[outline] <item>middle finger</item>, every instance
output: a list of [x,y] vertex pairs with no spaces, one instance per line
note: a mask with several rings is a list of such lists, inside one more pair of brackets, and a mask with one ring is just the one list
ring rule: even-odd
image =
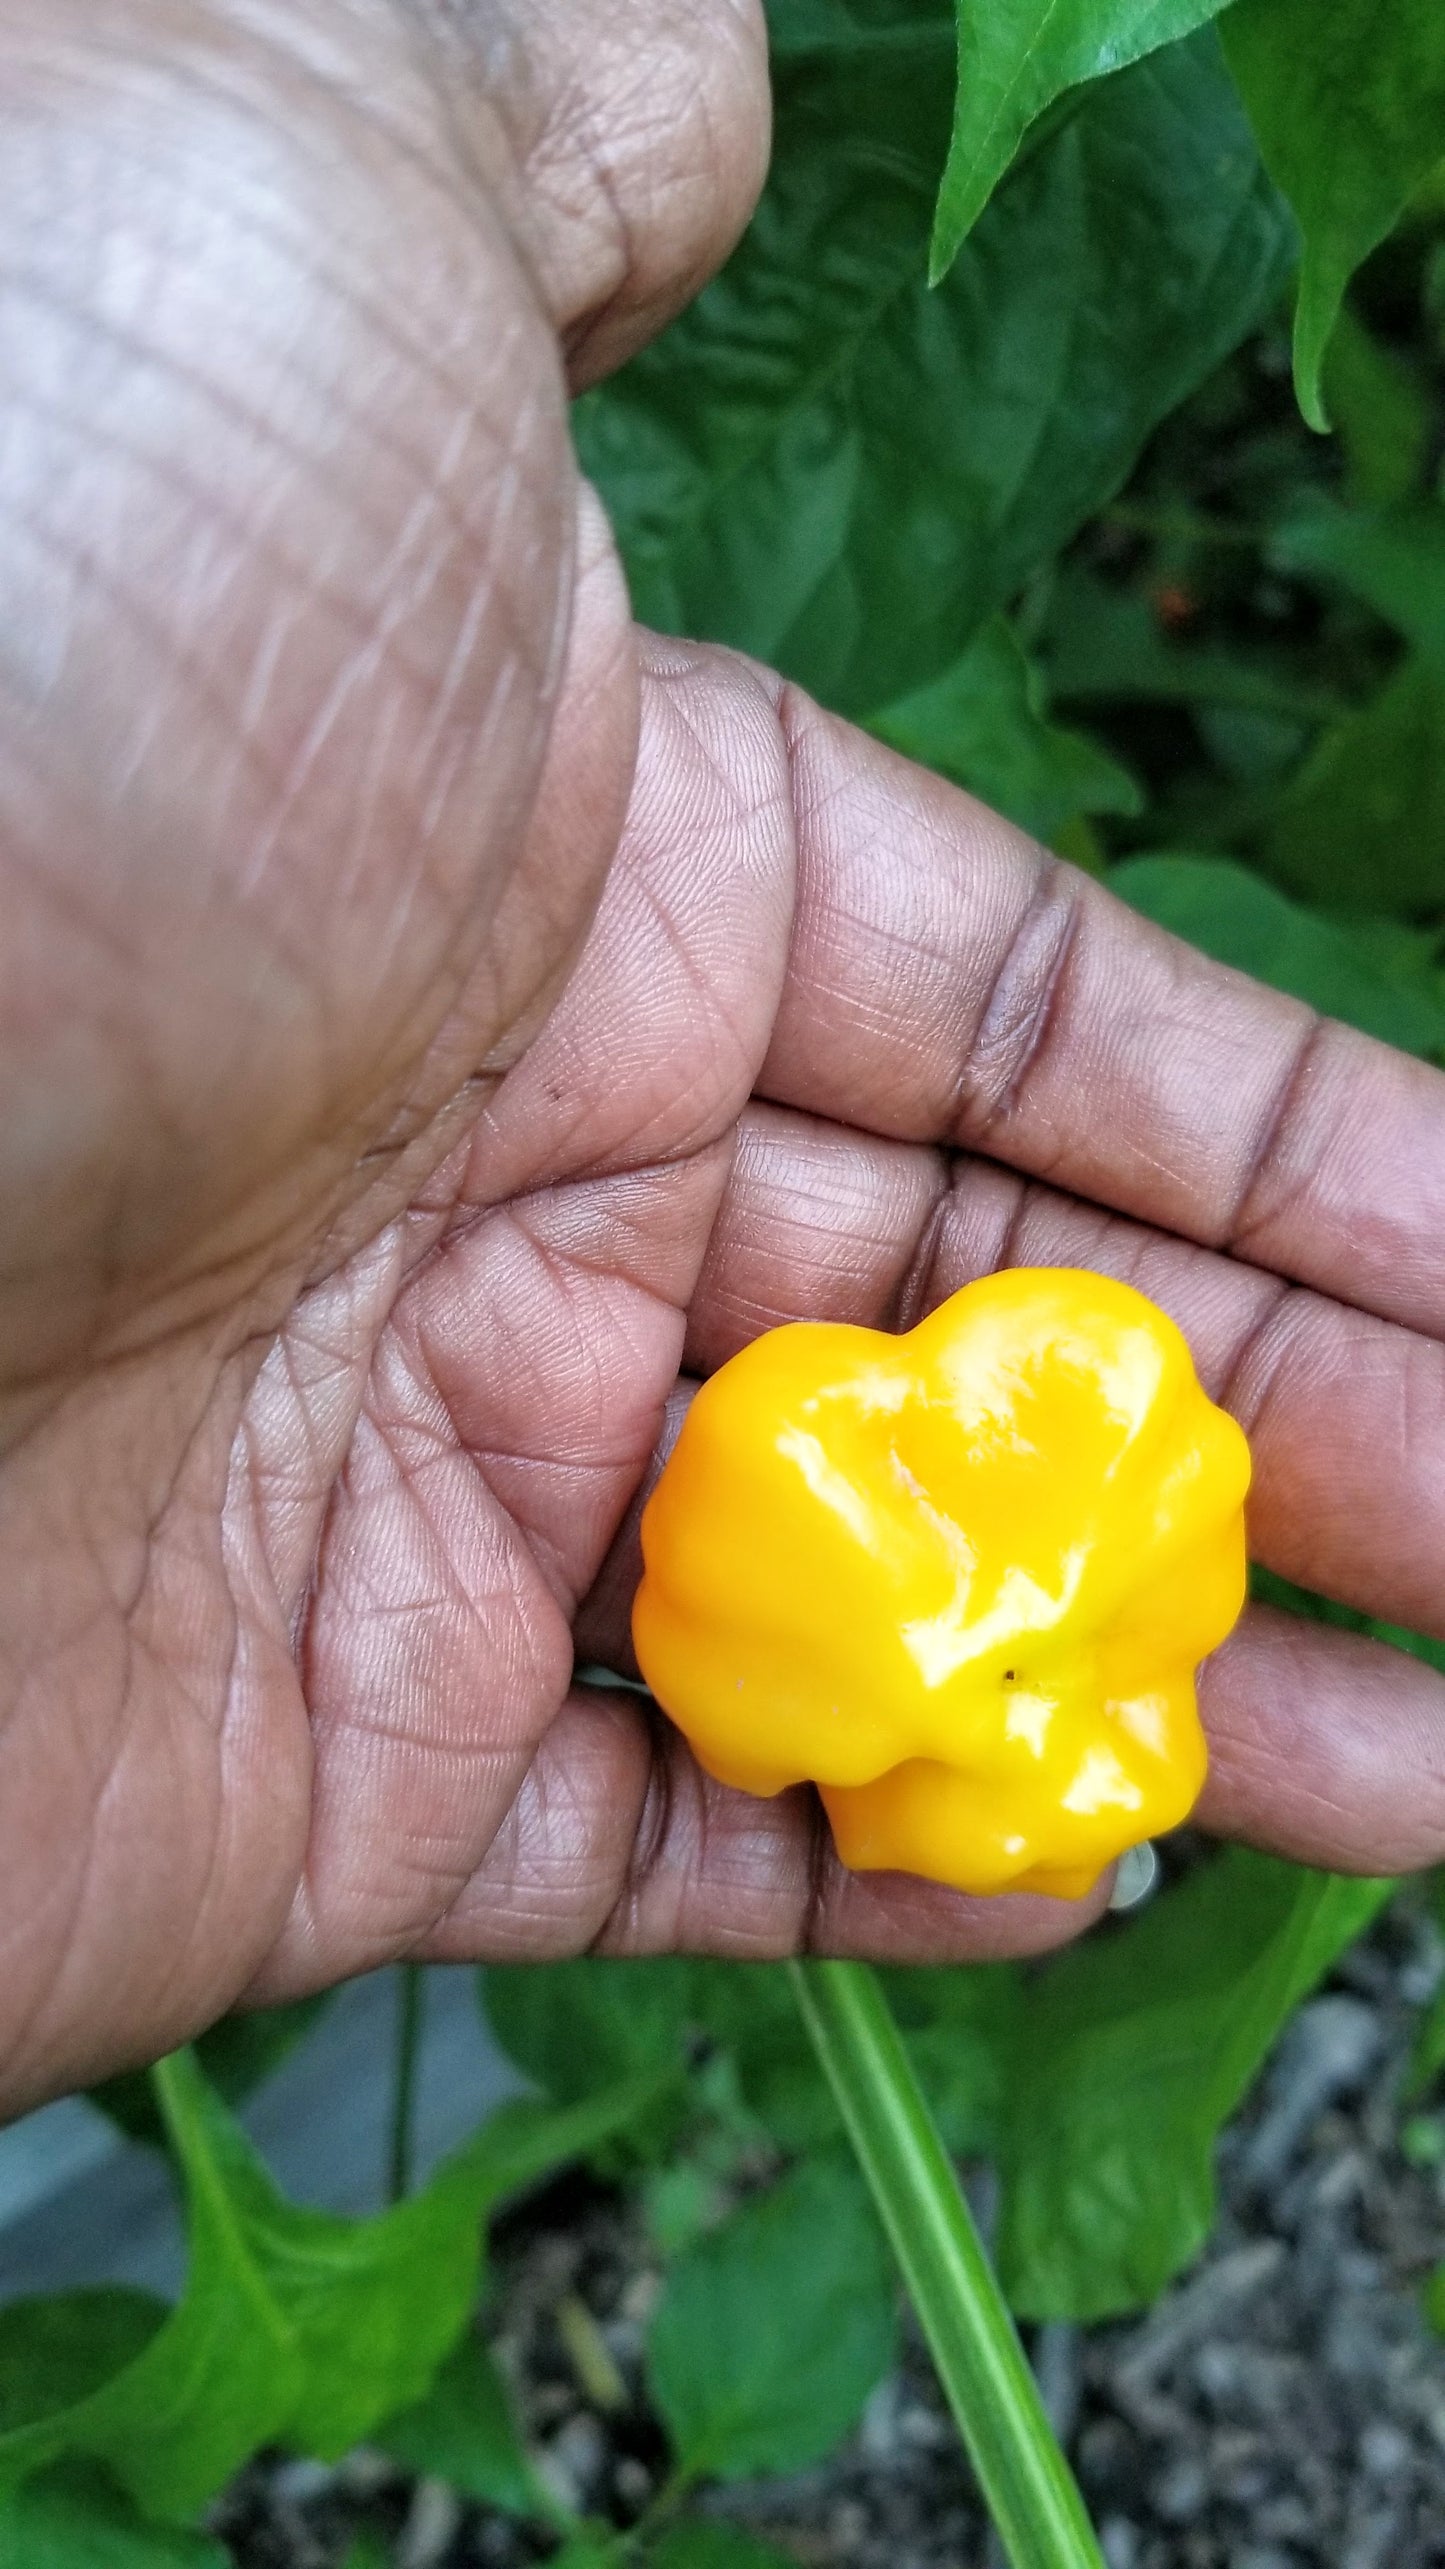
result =
[[691,1308],[685,1366],[707,1373],[767,1326],[811,1317],[906,1328],[957,1288],[999,1267],[1070,1264],[1114,1276],[1139,1288],[1174,1318],[1190,1343],[1204,1387],[1245,1426],[1255,1458],[1249,1527],[1252,1556],[1279,1574],[1365,1612],[1430,1633],[1445,1634],[1445,1346],[1223,1255],[1150,1229],[985,1162],[867,1136],[781,1109],[752,1105],[741,1123],[736,1157]]

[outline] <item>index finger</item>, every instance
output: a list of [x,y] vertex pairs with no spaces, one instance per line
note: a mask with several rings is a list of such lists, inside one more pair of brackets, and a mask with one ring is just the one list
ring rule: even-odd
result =
[[953,788],[784,688],[779,703],[791,750],[800,877],[788,976],[759,1090],[766,1098],[901,1139],[963,1146],[1396,1321],[1439,1335],[1445,1327],[1445,1076],[1198,955]]

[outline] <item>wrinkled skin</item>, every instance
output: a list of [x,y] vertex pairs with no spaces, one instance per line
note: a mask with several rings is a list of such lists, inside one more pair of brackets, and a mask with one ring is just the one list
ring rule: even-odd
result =
[[[176,2042],[238,1999],[275,2000],[392,1959],[701,1949],[761,1957],[800,1947],[933,1959],[1037,1950],[1075,1931],[1098,1903],[976,1902],[900,1877],[843,1875],[806,1794],[760,1804],[710,1786],[635,1696],[572,1687],[573,1654],[624,1667],[636,1503],[673,1389],[768,1323],[805,1314],[896,1324],[998,1262],[1096,1263],[1158,1297],[1256,1443],[1255,1550],[1280,1571],[1392,1619],[1445,1630],[1445,1081],[1191,956],[987,814],[735,658],[634,635],[606,531],[570,460],[564,399],[654,332],[726,254],[760,185],[768,132],[763,38],[750,0],[0,0],[0,566],[7,609],[0,663],[0,1613],[0,2059],[9,2109]],[[1210,1826],[1317,1861],[1379,1871],[1445,1852],[1445,1681],[1374,1643],[1257,1612],[1205,1674]]]

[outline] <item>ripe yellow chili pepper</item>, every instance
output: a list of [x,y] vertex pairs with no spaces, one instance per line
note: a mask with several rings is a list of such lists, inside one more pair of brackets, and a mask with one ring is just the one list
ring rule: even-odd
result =
[[1178,1328],[1136,1290],[1086,1271],[1035,1269],[999,1273],[962,1289],[905,1336],[822,1322],[788,1325],[760,1336],[701,1387],[642,1519],[645,1574],[634,1607],[634,1645],[646,1681],[712,1776],[760,1795],[815,1781],[847,1866],[902,1869],[973,1892],[1027,1889],[1077,1897],[1124,1848],[1183,1820],[1203,1783],[1207,1754],[1195,1707],[1194,1670],[1235,1623],[1245,1594],[1244,1498],[1251,1468],[1242,1430],[1205,1396]]

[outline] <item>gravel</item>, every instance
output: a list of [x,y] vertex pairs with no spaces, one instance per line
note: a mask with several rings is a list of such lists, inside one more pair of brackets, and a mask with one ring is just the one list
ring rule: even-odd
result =
[[[1419,2284],[1445,2253],[1445,2118],[1401,2102],[1415,2011],[1445,1967],[1440,1935],[1424,1906],[1397,1905],[1295,2020],[1252,2104],[1221,2146],[1221,2219],[1204,2258],[1144,2319],[1080,2329],[1058,2322],[1032,2332],[1031,2347],[1046,2402],[1075,2462],[1113,2569],[1445,2569],[1445,2353],[1419,2314]],[[664,2444],[640,2394],[642,2350],[661,2279],[634,2210],[574,2177],[506,2223],[496,2243],[500,2296],[492,2326],[540,2471],[569,2506],[628,2525],[644,2510],[665,2468]],[[999,2560],[921,2347],[912,2341],[841,2453],[804,2475],[711,2493],[702,2505],[776,2543],[804,2569],[998,2569]],[[432,2482],[409,2483],[379,2456],[360,2453],[331,2473],[292,2463],[247,2472],[214,2515],[243,2569],[340,2569],[350,2536],[367,2524],[393,2544],[397,2569],[530,2569],[550,2545]]]

